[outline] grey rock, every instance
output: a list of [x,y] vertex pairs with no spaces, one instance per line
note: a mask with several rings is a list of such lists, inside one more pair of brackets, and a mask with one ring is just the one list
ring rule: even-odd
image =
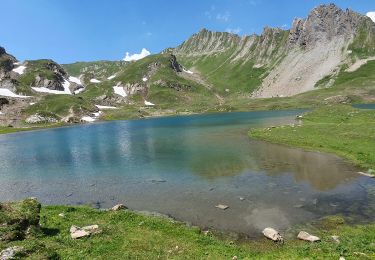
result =
[[298,239],[311,242],[315,242],[320,241],[320,238],[316,236],[312,235],[311,235],[308,233],[304,231],[300,231],[298,235],[297,236]]
[[46,116],[41,115],[37,113],[37,114],[32,115],[28,117],[25,121],[26,123],[30,124],[47,123],[57,123],[58,121],[57,119],[52,117]]
[[3,260],[14,259],[17,253],[21,252],[25,249],[22,247],[18,246],[14,246],[5,249],[0,252],[0,260]]
[[265,237],[272,240],[273,241],[277,242],[281,242],[283,241],[283,237],[281,236],[279,232],[272,228],[268,227],[266,228],[265,228],[262,232]]

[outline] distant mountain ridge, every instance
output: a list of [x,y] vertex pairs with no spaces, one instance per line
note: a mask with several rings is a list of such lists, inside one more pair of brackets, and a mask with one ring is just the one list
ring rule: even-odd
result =
[[[312,10],[306,19],[296,18],[290,30],[283,30],[279,28],[270,28],[266,27],[261,35],[240,36],[223,32],[212,32],[205,29],[194,35],[172,51],[181,60],[205,74],[215,84],[220,86],[223,81],[228,85],[221,87],[228,89],[234,88],[230,83],[234,85],[244,85],[241,89],[250,93],[254,91],[253,97],[289,96],[312,90],[317,82],[324,77],[335,73],[339,70],[341,65],[349,64],[356,59],[369,57],[375,55],[375,24],[370,18],[348,9],[343,10],[333,4],[318,6]],[[227,74],[232,73],[234,67],[241,66],[244,74],[252,74],[259,79],[258,84],[246,83],[247,79],[231,80]],[[264,68],[264,73],[257,72],[258,68]],[[249,73],[252,69],[255,73]]]
[[[6,125],[22,120],[31,115],[43,114],[58,121],[77,122],[88,115],[102,117],[107,114],[111,114],[111,118],[121,118],[124,113],[139,117],[162,111],[169,113],[182,113],[208,111],[231,111],[251,107],[251,102],[258,102],[259,98],[289,97],[314,90],[330,89],[341,75],[347,71],[354,72],[368,61],[375,60],[375,24],[370,18],[348,9],[343,10],[333,4],[315,7],[305,19],[296,18],[290,30],[266,27],[260,35],[241,36],[226,32],[215,32],[204,29],[193,35],[177,47],[169,48],[158,54],[151,55],[136,61],[107,61],[79,62],[61,65],[49,59],[20,62],[0,47],[0,95],[12,101],[0,107],[0,124]],[[351,90],[349,86],[345,86],[345,93],[353,94],[354,98],[375,99],[369,88]],[[327,100],[352,100],[348,97],[334,97],[339,90],[332,89],[315,102],[326,103],[326,98],[335,98]],[[122,112],[99,111],[98,107],[109,106],[114,110],[121,106]],[[341,78],[350,79],[346,76]]]

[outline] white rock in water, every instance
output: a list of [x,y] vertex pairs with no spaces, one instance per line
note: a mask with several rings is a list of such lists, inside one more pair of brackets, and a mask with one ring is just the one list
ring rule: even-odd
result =
[[127,209],[127,207],[126,206],[122,204],[119,204],[114,206],[110,209],[113,211],[117,211],[125,209]]
[[272,240],[277,242],[278,241],[283,241],[283,237],[281,236],[279,232],[272,228],[265,228],[262,233],[263,233],[264,236]]
[[298,239],[307,241],[314,242],[320,241],[320,238],[316,236],[311,235],[308,233],[304,231],[300,231],[297,237]]
[[23,250],[25,248],[18,246],[14,246],[5,249],[0,252],[0,260],[3,260],[14,259],[15,255],[19,252]]
[[220,209],[225,210],[229,208],[229,206],[221,204],[217,205],[215,207]]

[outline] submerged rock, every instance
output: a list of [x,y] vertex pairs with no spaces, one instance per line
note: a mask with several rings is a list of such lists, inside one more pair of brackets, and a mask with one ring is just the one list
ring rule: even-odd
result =
[[214,207],[224,210],[225,210],[229,208],[229,206],[223,204],[219,204]]
[[268,228],[270,227],[266,228],[262,231],[263,235],[269,239],[270,239],[276,242],[281,242],[283,241],[283,237],[281,236],[279,232],[272,228]]
[[315,242],[320,241],[320,238],[316,236],[312,235],[311,235],[308,233],[304,231],[300,231],[297,237],[298,239],[311,242]]

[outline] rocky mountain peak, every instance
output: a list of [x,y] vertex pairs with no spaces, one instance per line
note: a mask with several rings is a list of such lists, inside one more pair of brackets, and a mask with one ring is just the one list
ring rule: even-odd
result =
[[6,53],[5,48],[4,48],[0,46],[0,55],[2,55]]
[[320,5],[312,10],[306,19],[296,18],[290,31],[289,40],[289,45],[293,46],[297,45],[301,47],[308,48],[313,47],[318,43],[322,43],[330,41],[335,37],[350,37],[355,34],[360,23],[365,18],[364,16],[349,9],[343,10],[338,7],[334,4],[327,5]]

